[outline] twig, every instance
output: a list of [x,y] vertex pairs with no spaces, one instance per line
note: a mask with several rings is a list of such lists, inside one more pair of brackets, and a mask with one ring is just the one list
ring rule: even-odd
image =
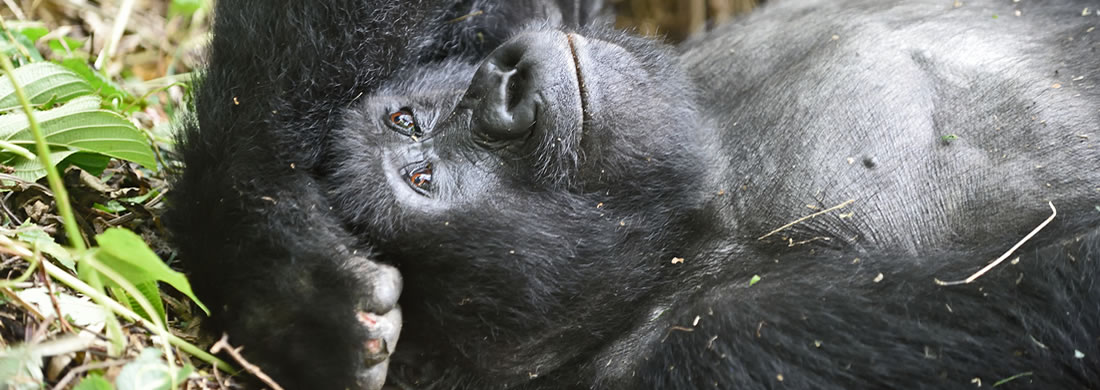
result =
[[[4,2],[9,8],[17,19],[21,21],[27,19],[26,15],[23,12],[20,8],[14,1],[10,0],[4,0]],[[14,44],[14,39],[13,42]]]
[[245,359],[240,353],[241,347],[235,348],[228,343],[228,336],[224,333],[221,338],[211,347],[210,352],[216,354],[222,351],[223,349],[247,371],[259,379],[274,390],[284,390],[277,383],[262,371],[259,367],[252,364]]
[[115,366],[123,365],[130,362],[129,358],[122,360],[115,360],[104,362],[86,364],[72,369],[51,389],[54,390],[61,390],[65,388],[68,383],[75,379],[76,375],[91,370],[109,368]]
[[7,297],[14,302],[25,309],[29,313],[34,317],[40,321],[45,321],[47,317],[36,309],[34,306],[28,303],[22,299],[9,288],[4,287],[0,289],[0,293]]
[[780,227],[758,238],[758,240],[762,240],[768,237],[795,225],[823,214],[843,208],[854,203],[855,199],[850,199],[850,200],[824,210],[805,216]]
[[105,47],[100,52],[94,64],[95,69],[100,70],[104,69],[106,65],[106,61],[114,56],[121,38],[124,33],[135,2],[135,0],[122,0],[115,18],[110,38]]
[[457,23],[465,20],[469,18],[481,15],[485,12],[481,10],[476,10],[472,12],[458,17],[448,21],[446,23],[450,24],[453,23]]
[[1040,231],[1056,217],[1057,211],[1052,202],[1047,202],[1053,212],[1047,219],[1040,224],[1027,235],[1002,255],[991,263],[966,279],[957,281],[945,282],[935,278],[935,282],[939,285],[944,286],[948,286],[964,284],[969,284],[989,271],[1001,263],[1015,252],[1020,247],[1034,236]]
[[[61,310],[59,302],[54,292],[50,279],[46,273],[44,267],[38,269],[39,275],[46,287],[48,295],[51,301],[53,307],[58,316],[59,323],[60,323],[63,330],[68,333],[75,333],[73,327],[69,324]],[[43,261],[39,252],[35,250],[35,254],[39,259],[39,261]]]

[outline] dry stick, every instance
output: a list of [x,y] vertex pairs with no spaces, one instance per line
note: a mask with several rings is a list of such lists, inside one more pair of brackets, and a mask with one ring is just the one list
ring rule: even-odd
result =
[[48,317],[37,310],[37,308],[20,298],[14,291],[7,287],[0,287],[0,293],[24,309],[39,321],[45,321]]
[[108,61],[113,58],[117,50],[120,41],[124,33],[134,6],[136,0],[122,0],[115,18],[111,33],[110,38],[104,48],[102,48],[94,64],[95,69],[102,70],[106,67]]
[[[48,295],[51,301],[52,305],[58,316],[58,319],[63,330],[68,333],[75,333],[73,327],[69,324],[61,310],[60,305],[49,278],[43,266],[38,269],[39,275],[46,287]],[[39,253],[36,249],[35,254],[39,261],[44,261]]]
[[17,19],[21,21],[26,20],[26,16],[23,12],[15,2],[11,0],[3,0],[4,2],[9,8]]
[[843,208],[855,202],[855,198],[829,208],[800,218],[770,232],[758,238],[758,240],[762,240],[768,237],[795,225],[823,214]]
[[61,390],[79,374],[87,371],[112,367],[129,363],[132,359],[126,359],[122,360],[117,360],[87,364],[72,369],[51,389],[56,390]]
[[481,10],[477,10],[468,14],[460,16],[451,20],[447,21],[446,23],[450,24],[451,23],[457,23],[472,17],[478,16],[483,14],[485,12]]
[[993,268],[997,266],[1014,253],[1020,247],[1040,231],[1056,217],[1057,211],[1052,202],[1047,202],[1052,211],[1051,215],[1005,253],[988,265],[964,280],[945,282],[938,279],[934,281],[939,285],[944,286],[948,286],[964,284],[969,284],[986,273]]
[[252,364],[245,359],[239,352],[241,348],[233,348],[228,342],[228,336],[223,333],[222,337],[211,347],[210,352],[214,354],[218,353],[223,349],[247,371],[259,379],[274,390],[284,390],[277,383],[262,371],[259,367]]

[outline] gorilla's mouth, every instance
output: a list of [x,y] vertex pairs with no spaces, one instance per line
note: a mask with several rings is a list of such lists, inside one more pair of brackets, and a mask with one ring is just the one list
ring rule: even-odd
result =
[[578,144],[583,137],[584,133],[584,126],[587,119],[588,111],[587,92],[581,67],[581,63],[577,51],[577,45],[575,41],[577,35],[572,33],[567,33],[566,36],[569,46],[571,56],[573,60],[575,73],[578,85],[578,92],[580,100],[580,105],[581,115],[580,132],[577,138]]

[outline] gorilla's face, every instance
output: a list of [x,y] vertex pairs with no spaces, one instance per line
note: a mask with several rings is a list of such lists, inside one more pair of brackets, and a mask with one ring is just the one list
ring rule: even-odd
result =
[[650,41],[599,30],[592,36],[548,30],[535,30],[517,35],[477,65],[458,63],[437,64],[411,72],[349,112],[346,128],[339,131],[332,148],[339,165],[336,175],[357,183],[333,188],[341,205],[350,206],[355,225],[392,228],[395,234],[417,221],[434,220],[467,207],[491,207],[487,212],[550,206],[570,199],[559,199],[547,205],[546,192],[597,200],[595,204],[617,199],[639,200],[647,191],[684,184],[688,193],[705,168],[699,150],[709,136],[697,119],[686,79],[681,75],[673,57]]
[[[542,29],[521,33],[477,64],[443,63],[415,71],[348,112],[346,126],[333,137],[334,168],[331,192],[347,221],[377,252],[378,259],[398,264],[406,278],[406,293],[452,318],[468,310],[477,322],[492,322],[497,330],[508,325],[522,325],[522,308],[539,307],[554,310],[559,302],[572,301],[573,314],[578,301],[610,294],[627,302],[637,293],[607,288],[608,274],[642,273],[677,249],[667,245],[686,233],[685,222],[701,205],[711,166],[702,152],[712,134],[696,116],[688,83],[671,54],[650,41],[597,31],[577,34]],[[481,291],[478,279],[493,279],[496,291]],[[637,260],[638,267],[605,260],[613,257]],[[621,278],[638,287],[637,277]],[[502,313],[498,318],[486,318],[485,312]],[[433,286],[429,291],[417,291],[416,286]]]

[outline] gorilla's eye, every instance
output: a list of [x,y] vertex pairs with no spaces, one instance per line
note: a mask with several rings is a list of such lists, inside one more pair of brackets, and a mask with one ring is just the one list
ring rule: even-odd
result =
[[418,137],[422,136],[422,132],[416,122],[415,118],[410,109],[406,108],[403,108],[389,114],[389,119],[391,126],[395,127],[398,132],[404,135],[412,137]]
[[409,171],[407,177],[411,185],[420,193],[425,194],[431,190],[432,174],[432,168],[430,163],[420,167]]

